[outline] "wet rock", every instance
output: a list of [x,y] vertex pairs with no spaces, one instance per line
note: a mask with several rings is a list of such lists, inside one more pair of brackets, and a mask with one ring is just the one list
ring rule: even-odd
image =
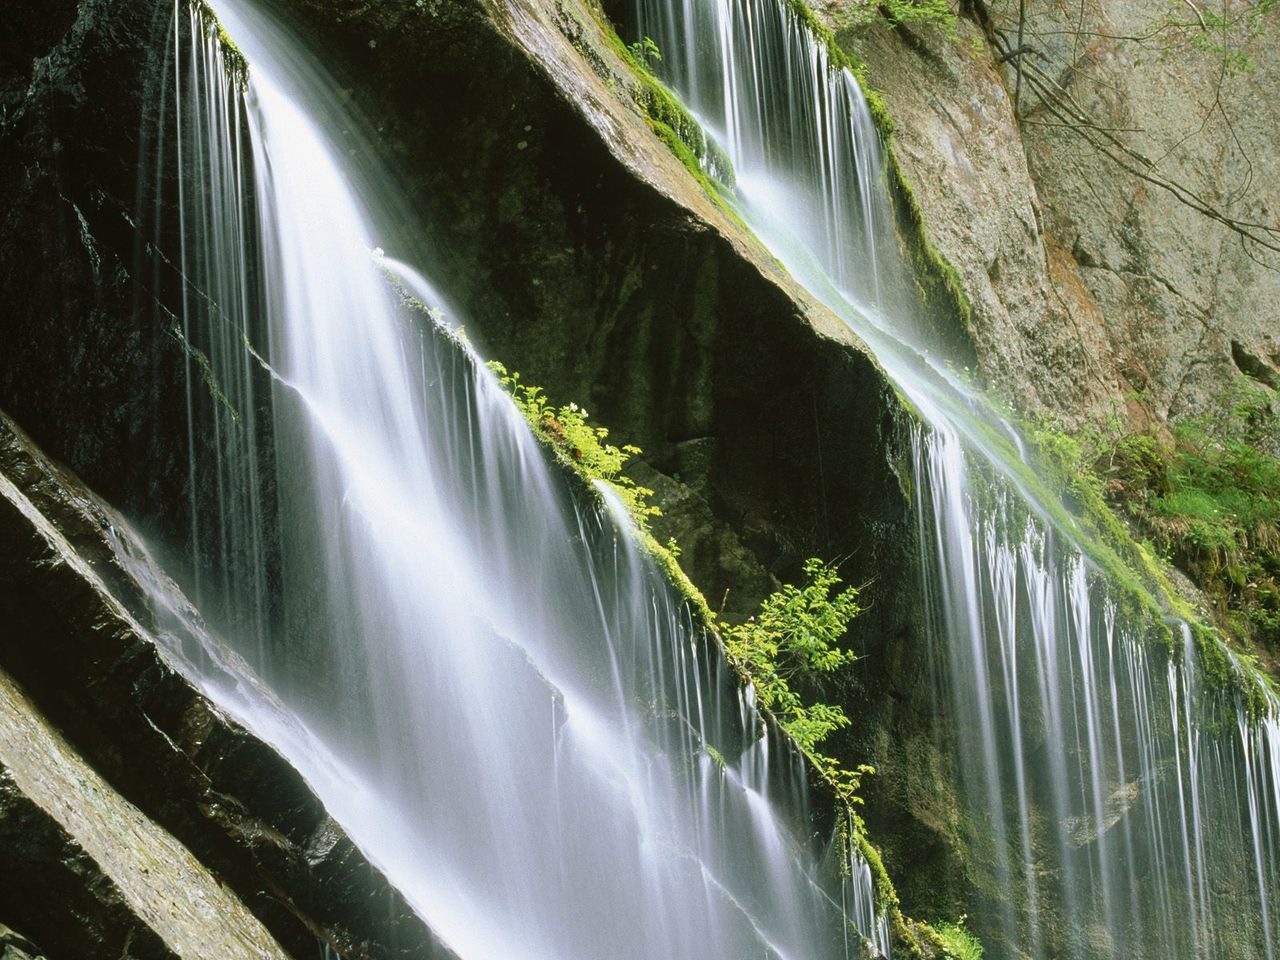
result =
[[0,668],[15,678],[42,714],[121,796],[183,845],[216,880],[241,897],[250,912],[291,955],[308,956],[325,943],[346,957],[449,957],[410,908],[333,823],[303,780],[273,749],[251,736],[199,694],[173,666],[149,633],[152,618],[137,583],[130,583],[125,556],[147,556],[121,519],[94,498],[67,470],[48,461],[10,421],[0,417],[0,618],[6,625],[6,642],[0,646]]
[[0,672],[0,878],[0,913],[16,918],[56,955],[137,958],[200,958],[213,955],[244,960],[283,960],[287,956],[241,902],[183,846],[120,796],[70,749],[7,676]]
[[34,944],[25,937],[1,923],[0,924],[0,960],[47,960],[40,953]]
[[139,194],[151,195],[173,173],[157,167],[170,21],[174,5],[153,0],[52,0],[7,14],[0,58],[0,225],[0,335],[5,345],[0,372],[0,406],[21,419],[56,456],[92,476],[99,489],[149,528],[163,524],[185,497],[181,486],[186,455],[181,407],[172,400],[182,395],[185,357],[175,333],[175,262],[138,229],[145,210]]

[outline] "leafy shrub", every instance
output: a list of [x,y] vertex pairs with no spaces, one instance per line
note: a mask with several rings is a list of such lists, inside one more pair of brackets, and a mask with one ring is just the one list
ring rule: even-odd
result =
[[622,472],[624,465],[642,450],[634,445],[615,446],[607,442],[609,431],[605,427],[591,425],[587,411],[574,402],[558,406],[553,404],[541,387],[523,384],[520,374],[492,360],[488,365],[540,439],[551,447],[560,459],[588,481],[606,481],[618,492],[638,526],[647,534],[649,518],[660,515],[659,509],[648,501],[654,491],[638,485]]
[[957,17],[946,0],[881,0],[877,3],[867,3],[859,1],[846,4],[844,11],[837,17],[841,26],[857,27],[880,20],[895,26],[902,25],[907,26],[916,25],[936,28],[949,37],[955,36]]
[[943,942],[947,957],[951,960],[981,960],[984,954],[984,948],[974,935],[967,930],[962,917],[959,923],[942,922],[933,924],[933,928]]
[[720,634],[729,661],[754,685],[759,701],[843,801],[850,804],[862,803],[857,793],[861,777],[874,769],[864,764],[850,770],[816,748],[833,732],[851,723],[841,707],[820,702],[808,702],[794,686],[819,687],[822,679],[858,659],[853,652],[837,646],[852,619],[860,612],[855,587],[832,593],[842,583],[834,567],[816,558],[805,561],[803,585],[787,585],[764,600],[759,613],[744,624],[719,623],[678,565],[679,547],[672,539],[663,547],[654,540],[647,521],[661,512],[648,501],[654,491],[637,485],[621,471],[627,462],[642,451],[633,445],[615,446],[607,442],[608,429],[590,424],[588,412],[575,403],[555,405],[540,387],[524,384],[520,374],[493,360],[488,365],[540,440],[552,448],[559,460],[589,481],[606,481],[620,494],[654,554],[671,578]]
[[794,685],[820,686],[822,678],[857,660],[856,654],[837,645],[853,617],[860,612],[857,589],[850,586],[832,596],[833,589],[842,583],[834,567],[814,558],[805,562],[802,586],[787,585],[764,600],[757,615],[741,625],[721,624],[720,632],[729,657],[753,682],[760,703],[775,717],[782,728],[831,783],[841,797],[851,803],[861,802],[855,795],[862,775],[872,770],[862,765],[851,771],[816,749],[834,731],[849,725],[850,720],[839,705],[805,701]]

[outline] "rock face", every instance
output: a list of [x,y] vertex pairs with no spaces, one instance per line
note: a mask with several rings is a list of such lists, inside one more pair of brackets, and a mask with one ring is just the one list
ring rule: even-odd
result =
[[0,834],[4,865],[0,889],[0,912],[21,922],[57,955],[143,958],[218,957],[271,960],[288,956],[239,900],[184,847],[124,799],[76,755],[7,676],[0,674]]
[[[42,456],[7,418],[0,417],[0,618],[7,630],[0,651],[0,709],[6,713],[0,748],[7,827],[32,845],[5,844],[3,917],[27,929],[56,956],[98,955],[84,944],[121,944],[135,927],[134,956],[285,956],[309,956],[326,945],[346,957],[451,956],[331,820],[303,780],[279,755],[220,712],[184,679],[156,641],[144,591],[130,571],[145,554],[122,522],[64,470]],[[49,875],[70,898],[31,897],[31,871],[59,862],[66,867]],[[198,915],[183,926],[177,910],[154,912],[181,887],[183,876],[191,880],[186,901]],[[223,927],[199,941],[195,921],[212,916]],[[238,941],[265,952],[235,953]],[[211,948],[225,935],[227,950]],[[84,911],[71,906],[89,895]],[[91,762],[97,775],[70,751]]]
[[[157,150],[171,4],[141,0],[54,0],[6,17],[0,78],[0,194],[7,198],[0,219],[0,297],[3,301],[4,364],[0,364],[0,406],[28,426],[55,456],[75,465],[102,493],[149,529],[164,524],[164,505],[183,501],[185,449],[167,441],[186,429],[172,399],[181,395],[184,355],[177,321],[155,319],[176,302],[173,272],[161,251],[140,233],[140,191],[149,192],[160,172],[149,166]],[[147,323],[130,323],[131,316],[145,313]]]
[[[1168,25],[1189,19],[1158,2],[1087,3],[1071,10],[1035,1],[1025,4],[1023,83],[1001,52],[1017,46],[1017,3],[968,4],[954,41],[929,28],[844,30],[839,39],[864,56],[896,122],[896,152],[923,208],[928,230],[945,257],[956,267],[974,307],[972,332],[984,375],[1027,412],[1077,423],[1119,411],[1138,426],[1200,412],[1242,375],[1274,387],[1280,380],[1280,256],[1194,208],[1198,205],[1252,226],[1247,232],[1275,244],[1280,198],[1274,148],[1280,129],[1272,104],[1280,87],[1280,65],[1268,51],[1280,25],[1270,21],[1268,34],[1250,38],[1243,22],[1225,32]],[[817,5],[836,24],[842,3]],[[1014,119],[1013,92],[1017,91],[1020,120]],[[1251,58],[1245,70],[1236,54]]]

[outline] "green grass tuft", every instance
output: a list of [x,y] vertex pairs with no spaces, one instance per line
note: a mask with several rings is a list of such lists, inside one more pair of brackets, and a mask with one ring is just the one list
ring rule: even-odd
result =
[[982,960],[984,949],[980,942],[964,925],[964,918],[958,923],[943,922],[932,924],[933,928],[942,942],[947,960]]

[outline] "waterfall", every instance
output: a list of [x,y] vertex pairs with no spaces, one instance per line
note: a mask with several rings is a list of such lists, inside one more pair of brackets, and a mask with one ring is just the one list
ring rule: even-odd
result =
[[321,70],[250,0],[214,0],[217,17],[250,66],[237,70],[203,6],[176,0],[171,65],[176,129],[156,181],[179,190],[189,388],[191,525],[183,584],[195,607],[156,591],[175,657],[210,696],[289,757],[352,838],[451,949],[464,960],[651,958],[829,958],[888,954],[888,928],[867,866],[828,816],[810,806],[800,757],[766,719],[643,548],[625,508],[606,485],[594,490],[555,470],[513,404],[452,325],[461,321],[422,272],[378,250],[405,209],[389,177],[335,131],[360,129]]
[[[878,136],[855,77],[838,65],[787,0],[634,0],[633,33],[654,39],[663,59],[655,67],[728,154],[736,171],[735,207],[786,268],[865,340],[924,421],[914,440],[916,489],[939,702],[946,702],[982,907],[972,917],[994,958],[1178,957],[1275,959],[1280,920],[1280,768],[1277,764],[1279,705],[1267,687],[1233,661],[1214,684],[1202,677],[1197,645],[1187,624],[1161,625],[1128,607],[1081,548],[1066,513],[1032,491],[1018,433],[950,369],[913,292],[894,231]],[[1210,661],[1229,662],[1229,654],[1209,638]]]

